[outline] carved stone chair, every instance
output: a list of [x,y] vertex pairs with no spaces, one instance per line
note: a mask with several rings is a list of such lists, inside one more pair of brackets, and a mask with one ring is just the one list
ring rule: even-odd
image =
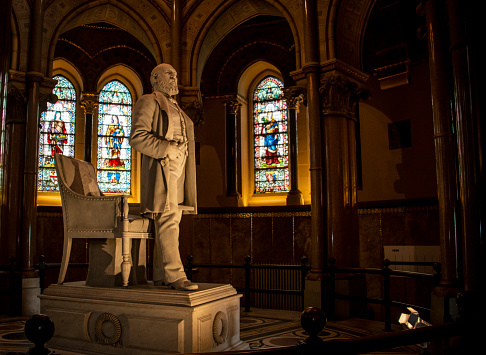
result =
[[[128,195],[103,195],[98,186],[94,167],[90,163],[55,153],[55,162],[62,203],[64,230],[64,240],[62,260],[58,281],[59,285],[63,283],[68,267],[73,238],[86,238],[90,239],[90,253],[87,283],[89,286],[90,272],[99,276],[92,278],[91,286],[128,286],[129,280],[132,285],[132,279],[136,280],[136,270],[141,265],[145,276],[145,249],[134,252],[134,245],[138,243],[138,247],[143,240],[151,237],[152,224],[150,219],[135,215],[129,214]],[[146,277],[141,276],[136,283],[146,283]],[[92,240],[98,248],[91,246]],[[108,264],[112,265],[111,269],[107,268]]]

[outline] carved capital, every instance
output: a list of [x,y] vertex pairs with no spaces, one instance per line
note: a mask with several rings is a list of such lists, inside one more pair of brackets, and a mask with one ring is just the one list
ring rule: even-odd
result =
[[293,86],[291,87],[285,88],[283,91],[285,100],[287,101],[287,105],[289,109],[295,109],[298,113],[299,111],[300,104],[304,101],[306,95],[306,91],[305,88],[297,86]]
[[58,96],[54,94],[50,93],[44,93],[39,95],[39,108],[40,114],[46,111],[47,109],[47,103],[55,104],[58,100]]
[[98,94],[96,93],[83,93],[82,95],[82,99],[80,105],[84,110],[85,114],[94,114],[98,107]]
[[204,110],[202,102],[198,100],[194,100],[194,101],[187,103],[183,104],[181,107],[184,111],[191,119],[193,122],[196,127],[205,123],[204,118]]
[[239,110],[242,105],[239,101],[235,100],[230,100],[224,102],[225,107],[227,107],[229,113],[235,115],[237,114]]
[[323,116],[336,115],[347,117],[346,118],[355,120],[356,118],[355,112],[356,106],[360,99],[366,99],[369,95],[368,91],[358,87],[356,82],[343,79],[341,76],[329,76],[326,80],[322,81],[319,90],[321,98],[321,112]]
[[8,89],[7,96],[6,119],[6,124],[13,123],[25,123],[27,114],[27,100],[25,91],[21,91],[14,84],[9,84]]

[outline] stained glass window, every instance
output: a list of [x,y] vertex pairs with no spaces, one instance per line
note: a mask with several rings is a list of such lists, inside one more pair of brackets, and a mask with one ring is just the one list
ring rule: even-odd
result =
[[54,162],[54,154],[59,153],[68,156],[74,157],[76,93],[74,87],[70,81],[62,76],[53,76],[58,82],[52,92],[58,96],[58,101],[54,104],[48,103],[46,111],[42,113],[40,120],[41,125],[39,151],[38,190],[46,192],[53,191],[59,191]]
[[132,99],[129,91],[127,87],[119,81],[115,80],[106,84],[101,91],[99,97],[98,131],[97,178],[101,191],[112,193],[130,193],[131,173],[131,148],[128,142],[128,137],[130,133],[132,108]]
[[254,154],[254,173],[255,193],[260,193],[283,192],[289,191],[289,168],[287,120],[287,106],[286,102],[283,98],[283,84],[279,79],[269,76],[262,80],[257,86],[253,94],[253,120]]

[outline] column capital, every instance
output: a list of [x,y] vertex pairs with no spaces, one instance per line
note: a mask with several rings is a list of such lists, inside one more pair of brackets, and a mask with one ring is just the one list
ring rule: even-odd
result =
[[239,101],[240,100],[229,100],[224,102],[225,107],[228,109],[230,114],[236,115],[242,105]]
[[298,86],[291,86],[293,87],[284,88],[283,92],[285,100],[287,101],[287,107],[290,109],[295,109],[298,113],[300,104],[304,101],[306,94],[306,89],[302,87]]
[[200,89],[199,87],[183,87],[180,91],[180,105],[184,112],[190,117],[196,127],[204,124],[204,110]]
[[331,75],[321,81],[321,85],[319,91],[321,98],[321,114],[324,116],[334,115],[343,116],[349,119],[356,120],[356,113],[355,115],[356,106],[360,99],[365,99],[369,97],[369,91],[361,88],[353,81],[346,79],[339,75]]
[[47,110],[47,103],[55,104],[58,100],[58,96],[54,94],[50,93],[41,93],[39,96],[39,115]]
[[82,99],[80,105],[84,110],[85,114],[94,114],[95,111],[98,107],[98,100],[99,96],[98,93],[94,93],[84,92],[82,94]]

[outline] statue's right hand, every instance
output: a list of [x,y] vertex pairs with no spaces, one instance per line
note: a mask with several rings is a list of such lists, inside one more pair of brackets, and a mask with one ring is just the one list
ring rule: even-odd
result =
[[178,143],[174,142],[170,142],[166,150],[166,156],[171,160],[181,159],[183,157],[181,152],[179,148],[178,147]]

